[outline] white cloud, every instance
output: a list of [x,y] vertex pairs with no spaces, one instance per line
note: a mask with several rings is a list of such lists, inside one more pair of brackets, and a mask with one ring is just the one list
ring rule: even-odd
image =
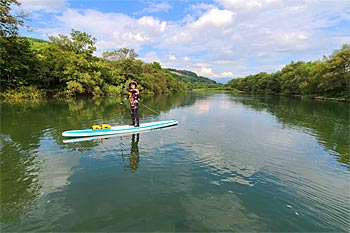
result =
[[273,3],[276,3],[280,1],[278,0],[217,0],[215,1],[219,3],[222,5],[226,8],[228,9],[241,10],[249,10],[253,9],[266,7]]
[[[335,37],[335,40],[338,41],[339,44],[349,44],[350,42],[350,36],[338,36],[340,37]],[[337,49],[339,49],[338,47]]]
[[20,0],[21,6],[25,11],[38,11],[55,12],[65,9],[67,5],[66,0]]
[[140,12],[142,13],[152,13],[163,12],[167,12],[172,9],[172,6],[166,2],[165,1],[163,2],[148,2],[149,6],[145,8]]
[[174,61],[177,60],[176,56],[172,55],[169,55],[169,59],[170,61]]
[[206,11],[211,9],[216,8],[213,4],[197,3],[198,4],[194,4],[190,6],[190,9],[193,10],[200,12],[199,13],[203,11],[201,10],[206,10]]
[[197,29],[199,28],[211,26],[218,27],[224,26],[228,24],[232,23],[234,14],[233,12],[227,10],[211,9],[207,12],[191,25],[190,24],[191,29]]
[[[340,23],[350,23],[350,1],[338,0],[298,0],[292,1],[270,0],[216,0],[211,4],[198,3],[186,6],[186,14],[180,19],[166,20],[150,15],[136,18],[122,13],[108,13],[90,9],[82,11],[76,9],[66,8],[66,1],[22,0],[27,8],[52,10],[62,8],[61,13],[53,17],[55,27],[41,28],[40,31],[48,35],[67,34],[73,29],[84,31],[97,38],[97,46],[99,50],[114,49],[124,47],[132,48],[143,53],[139,55],[147,62],[156,61],[167,67],[192,70],[200,75],[213,78],[239,76],[266,70],[272,72],[282,64],[286,64],[293,60],[317,59],[330,53],[335,49],[339,49],[342,43],[349,43],[349,35],[344,31],[337,29]],[[142,13],[167,12],[173,9],[168,2],[160,2],[150,1]]]
[[159,57],[157,53],[158,52],[152,51],[151,51],[147,53],[142,57],[142,60],[148,63],[157,62],[161,64],[163,64],[163,63]]
[[274,65],[260,65],[255,68],[249,72],[253,73],[252,74],[263,72],[271,73],[277,71],[275,70],[280,70],[287,64],[278,64]]
[[181,24],[170,24],[168,33],[164,38],[159,45],[160,49],[169,48],[176,49],[176,52],[185,56],[191,53],[203,51],[209,51],[211,52],[221,50],[229,51],[230,47],[227,43],[231,43],[227,38],[231,36],[234,23],[235,13],[227,10],[220,10],[215,8],[211,8],[203,13],[197,20],[194,20],[183,25]]
[[51,35],[64,34],[69,34],[70,30],[73,29],[81,30],[90,34],[98,40],[98,49],[109,49],[125,47],[137,49],[143,45],[157,41],[166,30],[166,22],[158,20],[151,16],[146,16],[136,19],[123,14],[113,13],[104,13],[94,10],[86,10],[82,12],[72,9],[68,9],[62,12],[62,15],[56,17],[59,27],[57,28],[40,29],[43,33]]
[[186,56],[184,58],[183,56],[183,61],[187,62],[190,61],[190,58]]
[[233,63],[232,60],[218,60],[214,62],[214,64],[223,65],[229,65]]
[[164,32],[166,28],[166,23],[165,21],[161,22],[158,20],[150,16],[145,16],[137,20],[137,23],[140,28],[138,29],[142,28],[148,31],[155,32],[159,31],[160,32]]
[[220,75],[220,77],[232,77],[235,75],[231,72],[222,72]]
[[207,66],[208,65],[201,64],[197,64],[195,70],[198,75],[202,76],[211,77],[215,75],[212,70],[212,68]]
[[220,74],[214,73],[211,67],[211,65],[205,64],[195,64],[192,70],[194,70],[199,76],[210,77],[216,79],[214,78],[219,78],[234,77],[234,75],[233,73],[229,71],[221,72]]
[[[161,49],[168,49],[181,56],[196,54],[195,58],[191,60],[192,64],[173,63],[178,67],[190,69],[202,76],[214,78],[234,76],[242,76],[262,71],[273,72],[292,60],[314,59],[321,58],[323,54],[329,53],[326,49],[332,44],[332,49],[336,49],[337,44],[346,40],[346,36],[337,36],[331,37],[323,36],[322,28],[327,28],[336,25],[338,21],[330,15],[339,15],[345,10],[338,5],[334,6],[328,1],[322,6],[311,5],[310,1],[301,2],[263,1],[250,1],[250,6],[256,5],[255,10],[249,10],[242,12],[233,7],[220,10],[210,5],[203,5],[201,9],[205,9],[197,20],[188,21],[184,24],[169,24],[169,30],[157,46]],[[334,13],[323,17],[326,9]],[[313,51],[313,57],[305,51]],[[256,63],[253,67],[250,63]]]

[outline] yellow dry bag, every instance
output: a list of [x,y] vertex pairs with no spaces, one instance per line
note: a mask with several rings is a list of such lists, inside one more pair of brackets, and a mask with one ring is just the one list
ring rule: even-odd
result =
[[108,124],[102,124],[101,128],[102,126],[102,129],[109,129],[112,127]]
[[101,129],[101,126],[99,125],[94,125],[91,127],[94,131],[95,130]]

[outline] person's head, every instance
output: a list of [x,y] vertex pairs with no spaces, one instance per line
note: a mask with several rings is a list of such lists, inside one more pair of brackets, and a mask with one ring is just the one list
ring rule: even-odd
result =
[[134,88],[133,89],[137,87],[137,83],[135,81],[131,81],[129,85],[130,88]]

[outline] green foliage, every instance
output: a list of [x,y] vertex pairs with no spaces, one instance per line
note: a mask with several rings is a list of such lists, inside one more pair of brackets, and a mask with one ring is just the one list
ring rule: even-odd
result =
[[111,85],[109,84],[105,84],[102,89],[102,93],[103,93],[107,96],[115,96],[119,95],[122,91],[122,87],[118,86]]
[[57,37],[50,36],[49,38],[53,43],[57,45],[63,50],[67,51],[71,51],[77,54],[82,54],[92,56],[92,54],[96,49],[95,45],[96,41],[96,39],[91,37],[91,36],[84,32],[81,32],[77,30],[73,30],[71,31],[71,35],[70,39],[69,37],[65,35],[61,35],[61,34]]
[[18,37],[0,37],[0,82],[2,89],[11,88],[13,89],[22,86],[29,85],[33,78],[35,78],[31,76],[31,70],[35,69],[38,62],[30,47],[30,43],[26,38]]
[[42,98],[45,94],[42,90],[38,89],[37,86],[32,85],[30,86],[22,86],[15,89],[12,89],[5,92],[1,92],[1,97],[12,100],[18,100],[26,98],[27,99],[31,99],[33,100]]
[[318,87],[325,92],[335,94],[340,93],[347,94],[347,97],[349,97],[350,79],[350,45],[343,45],[342,49],[334,52],[330,57],[328,57],[325,63],[324,71],[321,77]]
[[262,73],[247,76],[244,78],[237,78],[229,81],[226,85],[228,87],[234,88],[240,91],[251,93],[276,93],[298,95],[321,95],[333,97],[341,97],[349,99],[350,81],[350,45],[343,45],[341,49],[336,51],[330,56],[321,61],[309,62],[292,62],[284,67],[282,70],[272,74]]
[[171,76],[167,70],[162,69],[159,63],[154,63],[148,64],[140,60],[136,59],[137,55],[133,49],[120,49],[113,52],[104,53],[104,58],[100,58],[93,56],[96,40],[86,33],[75,30],[72,31],[70,36],[60,35],[57,37],[50,37],[51,42],[41,40],[18,37],[0,37],[1,52],[0,65],[0,74],[1,88],[4,92],[3,97],[14,96],[14,93],[19,92],[17,98],[26,97],[29,95],[22,95],[19,88],[34,85],[38,87],[38,89],[48,91],[51,95],[72,97],[79,95],[99,96],[103,95],[116,96],[120,95],[123,90],[122,86],[127,86],[130,81],[134,80],[138,82],[138,87],[143,94],[163,94],[172,93],[184,90],[184,84]]
[[83,92],[84,91],[83,86],[82,84],[74,80],[70,81],[67,82],[67,87],[65,89],[65,94],[68,96],[74,96]]

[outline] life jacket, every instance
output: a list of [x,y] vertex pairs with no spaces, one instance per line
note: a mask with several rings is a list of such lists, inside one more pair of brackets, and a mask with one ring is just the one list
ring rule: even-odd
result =
[[128,97],[129,101],[134,103],[138,103],[139,95],[139,91],[136,87],[135,89],[129,89],[128,92]]

